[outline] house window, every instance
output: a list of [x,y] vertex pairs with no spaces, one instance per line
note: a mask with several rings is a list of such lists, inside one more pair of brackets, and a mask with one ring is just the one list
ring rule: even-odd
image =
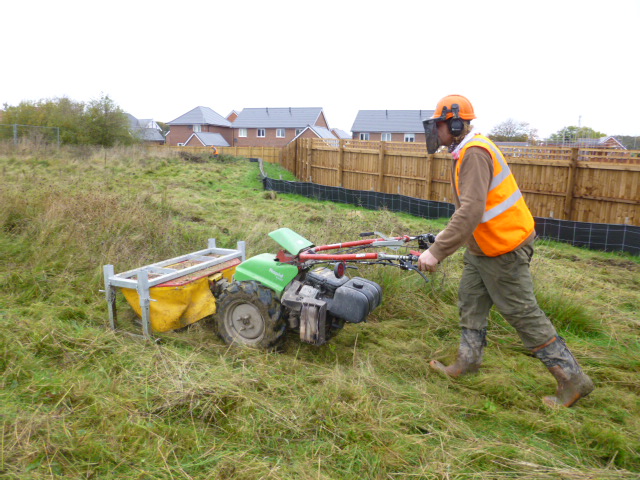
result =
[[382,133],[381,141],[391,141],[392,139],[392,134],[390,133]]
[[285,138],[285,129],[279,128],[276,131],[276,137],[279,138]]
[[404,138],[404,142],[415,142],[415,134],[413,133],[405,133]]
[[365,132],[359,134],[360,141],[361,140],[367,140],[367,142],[370,138],[370,134],[368,133],[363,133]]
[[301,132],[302,134],[303,129],[302,128],[298,128],[297,130],[296,128],[295,135],[298,136]]
[[257,129],[257,137],[262,138],[264,138],[266,135],[265,129],[264,128],[261,128]]
[[201,132],[201,125],[193,125],[193,132]]
[[247,137],[247,129],[245,128],[240,128],[239,131],[238,136],[241,137]]

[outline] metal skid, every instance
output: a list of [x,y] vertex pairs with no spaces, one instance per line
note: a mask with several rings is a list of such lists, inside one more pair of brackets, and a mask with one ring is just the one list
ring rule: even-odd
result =
[[[151,328],[150,303],[155,300],[151,298],[150,289],[155,286],[237,259],[243,262],[246,258],[246,246],[244,241],[237,242],[237,249],[229,249],[217,248],[215,239],[209,239],[207,249],[198,251],[121,273],[116,274],[113,265],[103,265],[105,289],[105,295],[108,307],[109,322],[112,329],[118,330],[116,304],[116,297],[118,288],[124,288],[135,289],[139,296],[141,310],[142,330],[143,336],[148,339],[152,338]],[[189,265],[182,268],[174,268],[177,264]]]

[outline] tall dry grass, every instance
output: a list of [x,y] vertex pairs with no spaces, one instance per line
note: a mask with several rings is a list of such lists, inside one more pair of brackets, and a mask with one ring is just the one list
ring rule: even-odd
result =
[[[282,354],[230,348],[203,324],[164,335],[160,344],[137,340],[109,331],[102,287],[102,264],[113,263],[118,272],[205,247],[210,236],[228,248],[245,239],[250,255],[277,249],[267,233],[285,225],[318,243],[352,239],[361,231],[377,230],[392,234],[438,231],[445,223],[262,192],[256,165],[241,159],[190,161],[173,154],[135,149],[28,151],[0,145],[0,347],[2,435],[0,445],[0,475],[9,479],[75,478],[258,479],[597,479],[637,478],[640,472],[639,334],[640,270],[638,258],[587,251],[552,243],[539,243],[533,267],[540,302],[596,383],[598,389],[572,409],[553,410],[542,405],[540,397],[554,390],[553,378],[520,345],[514,332],[497,312],[492,313],[484,367],[479,374],[453,381],[430,373],[429,359],[451,360],[455,355],[458,337],[456,295],[461,269],[460,253],[444,263],[429,285],[410,272],[366,266],[356,272],[382,284],[386,299],[365,324],[347,326],[331,343],[318,349],[289,336]],[[126,328],[135,329],[134,317],[120,299],[121,319]],[[287,174],[270,165],[273,175]]]

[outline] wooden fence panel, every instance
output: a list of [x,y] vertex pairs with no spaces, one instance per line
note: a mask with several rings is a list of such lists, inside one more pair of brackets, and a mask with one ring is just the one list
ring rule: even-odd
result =
[[296,142],[294,142],[289,144],[282,148],[281,152],[280,161],[280,165],[289,171],[296,175],[296,162],[297,148],[298,146]]
[[452,157],[448,154],[438,154],[432,155],[427,161],[431,163],[430,171],[431,181],[430,195],[425,194],[421,198],[446,202],[453,203],[452,189],[450,185],[452,172]]
[[[261,158],[265,161],[271,163],[281,163],[281,155],[282,147],[218,147],[219,153],[240,157],[253,158]],[[190,147],[178,147],[181,148],[192,148]]]
[[[271,163],[281,163],[281,147],[216,147],[219,154],[225,154],[238,157],[253,158],[261,158],[265,161]],[[182,151],[196,154],[212,152],[212,148],[204,146],[197,147],[191,146],[153,146],[152,148],[173,150],[177,152]]]
[[313,149],[313,161],[310,172],[311,178],[314,183],[318,183],[324,185],[335,185],[338,183],[337,172],[338,174],[337,162],[338,152],[337,148],[327,145],[326,145]]
[[[366,149],[358,148],[358,145],[345,144],[343,158],[344,163],[343,170],[343,186],[348,189],[365,190],[376,190],[378,182],[379,170],[379,151],[372,148]],[[377,143],[379,147],[379,142],[372,142]]]
[[571,220],[586,221],[601,223],[626,223],[640,226],[640,201],[638,197],[640,177],[640,165],[587,162],[580,162],[577,169],[575,186],[573,192],[575,200]]
[[[502,147],[503,152],[533,214],[537,216],[588,222],[640,224],[640,162],[640,152],[542,146],[538,147]],[[448,154],[427,155],[425,145],[412,143],[363,141],[350,139],[331,142],[323,139],[301,139],[297,143],[295,162],[287,157],[287,162],[296,166],[288,168],[301,180],[359,190],[371,190],[445,202],[453,202],[450,184],[452,157]]]
[[601,163],[630,164],[640,164],[640,156],[637,151],[617,149],[591,148],[580,148],[579,155],[579,160],[584,161],[595,161]]
[[564,218],[564,212],[566,204],[566,196],[567,188],[571,181],[572,170],[570,160],[557,159],[561,157],[552,158],[547,154],[543,154],[548,158],[540,159],[534,159],[521,156],[513,158],[506,157],[515,178],[531,211],[537,216],[552,218]]

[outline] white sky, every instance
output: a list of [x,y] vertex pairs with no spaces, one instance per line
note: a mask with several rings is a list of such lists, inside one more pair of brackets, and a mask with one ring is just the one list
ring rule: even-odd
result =
[[4,2],[0,9],[0,35],[3,41],[0,76],[0,104],[67,96],[76,101],[88,101],[107,94],[124,110],[138,117],[168,122],[197,106],[208,106],[223,116],[248,107],[323,107],[329,125],[349,132],[359,109],[433,109],[440,98],[451,93],[463,94],[473,102],[478,119],[474,122],[484,133],[509,118],[532,125],[543,138],[571,124],[589,127],[609,135],[640,135],[640,101],[637,58],[640,0],[471,1],[289,0],[272,1],[238,0],[147,1],[35,0]]

